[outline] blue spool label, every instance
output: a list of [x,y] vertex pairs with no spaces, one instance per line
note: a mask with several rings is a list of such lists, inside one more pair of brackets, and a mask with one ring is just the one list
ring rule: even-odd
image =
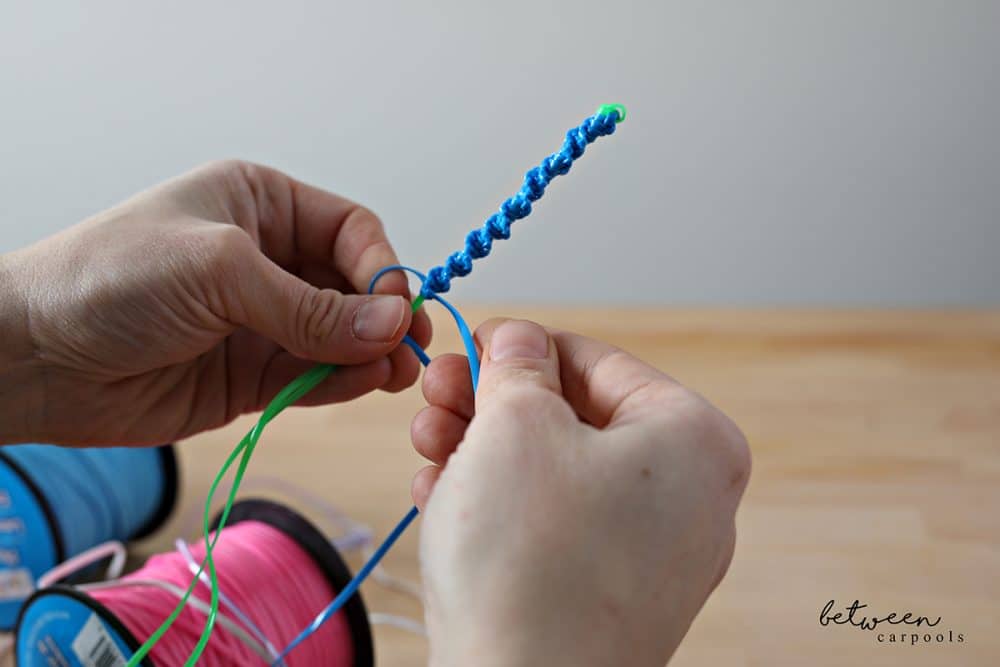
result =
[[116,630],[88,605],[78,599],[56,592],[41,595],[33,600],[26,609],[20,623],[16,640],[16,658],[18,667],[124,667],[133,652]]
[[56,565],[56,548],[50,525],[36,496],[17,472],[0,459],[0,628],[11,629],[16,622],[18,612],[24,600],[33,592],[37,578]]

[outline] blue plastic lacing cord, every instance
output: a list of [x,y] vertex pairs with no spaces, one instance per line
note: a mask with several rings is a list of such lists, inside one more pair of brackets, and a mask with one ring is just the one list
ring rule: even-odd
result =
[[[419,513],[418,508],[414,505],[399,522],[347,585],[339,593],[331,603],[318,614],[312,623],[308,626],[285,647],[272,664],[279,665],[289,653],[323,625],[326,621],[340,610],[353,595]],[[438,301],[451,313],[456,323],[469,359],[470,372],[474,391],[478,384],[479,370],[480,365],[473,335],[458,310],[445,300],[437,295],[432,295],[429,299]],[[372,293],[375,285],[380,278],[388,272],[399,270],[412,273],[425,282],[426,276],[413,268],[401,265],[394,265],[380,270],[371,280],[368,292]],[[420,345],[407,335],[404,340],[417,354],[424,366],[429,365],[430,359]]]
[[[480,365],[473,335],[458,310],[439,295],[449,290],[451,278],[466,276],[472,271],[472,260],[488,256],[494,240],[510,238],[510,224],[531,214],[531,202],[542,198],[546,187],[556,176],[568,173],[574,160],[582,156],[586,147],[599,137],[612,134],[617,124],[624,120],[626,112],[622,105],[603,105],[598,112],[567,132],[562,148],[543,160],[540,165],[529,170],[518,193],[504,201],[498,212],[489,217],[481,228],[472,231],[466,236],[465,247],[449,256],[444,265],[432,268],[426,275],[408,266],[396,265],[383,268],[375,274],[370,282],[368,292],[372,293],[377,281],[388,272],[399,270],[411,273],[422,281],[419,298],[437,301],[448,310],[456,322],[468,359],[473,391],[478,387]],[[405,515],[349,583],[323,611],[297,636],[286,646],[272,666],[276,666],[294,649],[318,629],[347,602],[419,513],[415,505]],[[425,367],[430,364],[430,357],[408,334],[402,341],[411,348]]]
[[360,586],[418,514],[418,509],[415,505],[407,513],[349,583],[323,611],[314,619],[312,623],[290,642],[272,664],[276,666],[281,664],[291,651],[316,631],[345,604],[357,591]]

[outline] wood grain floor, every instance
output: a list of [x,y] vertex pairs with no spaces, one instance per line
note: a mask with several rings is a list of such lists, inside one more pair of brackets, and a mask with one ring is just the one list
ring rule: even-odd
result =
[[[731,571],[696,622],[671,664],[675,667],[818,665],[1000,665],[1000,313],[968,312],[641,310],[463,308],[471,324],[490,314],[527,317],[610,341],[660,367],[715,402],[744,428],[754,452],[754,473],[738,519],[739,542]],[[408,481],[420,462],[408,445],[408,421],[423,402],[416,389],[397,395],[374,395],[341,407],[290,410],[269,427],[251,467],[251,477],[281,476],[325,497],[382,536],[409,507]],[[819,627],[819,610],[832,598],[842,607],[858,599],[879,615],[909,611],[942,620],[934,630],[964,634],[962,643],[879,644],[875,633],[848,626]],[[228,428],[196,437],[181,446],[185,509],[198,512],[212,476],[251,421],[243,419]],[[421,665],[426,659],[425,640],[391,628],[379,628],[376,639],[380,666]],[[363,590],[370,609],[419,616],[419,605],[370,583]],[[416,580],[418,524],[388,557],[391,572]],[[459,349],[458,340],[439,316],[433,352]],[[141,546],[147,552],[166,548],[183,523],[183,511],[159,537]]]

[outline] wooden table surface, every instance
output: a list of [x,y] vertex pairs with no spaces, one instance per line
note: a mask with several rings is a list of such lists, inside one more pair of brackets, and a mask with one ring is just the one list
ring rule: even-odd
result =
[[[471,324],[491,315],[527,317],[613,342],[666,371],[715,402],[743,428],[753,448],[755,470],[738,517],[738,546],[730,573],[699,616],[671,664],[675,667],[806,665],[997,665],[1000,655],[1000,312],[923,312],[774,310],[609,310],[495,308],[462,308]],[[408,441],[409,419],[423,403],[419,390],[396,395],[376,394],[350,404],[327,408],[290,410],[269,426],[251,466],[250,479],[276,475],[320,495],[383,536],[409,507],[409,481],[419,462]],[[832,598],[841,608],[858,599],[879,615],[908,611],[942,619],[934,630],[963,634],[963,643],[879,644],[875,633],[848,626],[819,627],[819,610]],[[147,551],[165,548],[204,499],[208,483],[251,420],[243,419],[231,426],[182,443],[183,509],[158,537],[141,546]],[[422,665],[426,657],[425,639],[383,626],[376,631],[378,665]],[[363,589],[370,610],[419,616],[418,604],[369,582]],[[392,573],[416,580],[419,521],[386,560]],[[430,352],[461,349],[452,326],[436,313],[437,337]]]

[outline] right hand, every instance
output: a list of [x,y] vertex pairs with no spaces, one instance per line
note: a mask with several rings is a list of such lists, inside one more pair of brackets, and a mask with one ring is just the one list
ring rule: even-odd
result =
[[483,356],[479,390],[473,398],[465,357],[446,355],[433,361],[422,384],[430,405],[415,417],[412,432],[415,448],[436,464],[420,471],[414,481],[414,499],[425,511],[420,544],[432,665],[662,665],[669,659],[700,609],[729,566],[735,543],[734,515],[748,479],[750,462],[748,445],[736,425],[702,398],[639,360],[609,345],[522,321],[489,321],[476,332]]

